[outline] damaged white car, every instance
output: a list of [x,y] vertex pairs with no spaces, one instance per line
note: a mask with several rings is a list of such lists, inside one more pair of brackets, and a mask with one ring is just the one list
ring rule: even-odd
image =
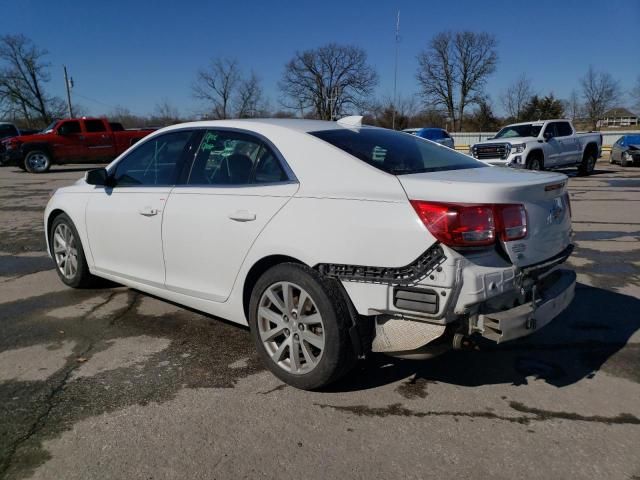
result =
[[370,351],[419,358],[478,335],[500,343],[535,332],[563,311],[573,299],[576,275],[560,266],[571,253],[571,219],[566,177],[562,174],[491,168],[474,159],[418,137],[384,129],[361,126],[359,116],[336,122],[301,120],[230,120],[182,124],[157,131],[135,145],[104,169],[93,170],[74,185],[57,190],[45,211],[46,240],[62,281],[73,287],[84,287],[99,276],[250,327],[259,355],[276,376],[298,388],[316,389],[336,380]]

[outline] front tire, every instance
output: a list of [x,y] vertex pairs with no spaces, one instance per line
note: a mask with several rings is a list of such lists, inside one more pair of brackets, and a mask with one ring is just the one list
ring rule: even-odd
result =
[[356,361],[349,335],[351,321],[345,298],[336,285],[309,267],[292,263],[284,263],[272,267],[260,277],[251,294],[249,309],[249,326],[260,357],[273,374],[288,384],[304,390],[314,390],[330,384],[349,371]]
[[78,233],[71,219],[65,214],[60,214],[54,219],[49,234],[50,250],[56,264],[56,270],[61,280],[67,285],[74,288],[85,288],[93,286],[96,282],[97,278],[91,274],[87,265],[86,259]]
[[51,165],[51,160],[50,156],[47,152],[40,150],[33,150],[26,154],[23,162],[24,164],[24,169],[30,173],[45,173],[50,169]]
[[528,162],[528,169],[532,170],[543,171],[544,169],[544,162],[542,156],[537,154],[533,154],[529,159]]

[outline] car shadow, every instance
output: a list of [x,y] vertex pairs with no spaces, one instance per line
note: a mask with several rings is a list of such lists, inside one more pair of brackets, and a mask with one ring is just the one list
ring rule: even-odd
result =
[[608,363],[627,343],[629,339],[640,327],[640,300],[630,296],[578,283],[575,298],[570,307],[550,324],[535,334],[523,339],[500,345],[480,345],[478,350],[466,351],[449,351],[435,358],[420,361],[396,359],[378,354],[359,364],[354,371],[326,390],[334,392],[364,390],[407,379],[407,383],[403,388],[437,382],[469,387],[499,384],[526,385],[532,377],[560,388],[594,376],[607,363],[607,373],[622,376],[640,382],[640,355],[633,353]]

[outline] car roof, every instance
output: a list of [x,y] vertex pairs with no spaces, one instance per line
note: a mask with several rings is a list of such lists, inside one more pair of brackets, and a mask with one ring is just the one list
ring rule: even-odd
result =
[[[184,123],[173,125],[162,130],[164,131],[189,127],[194,128],[213,127],[242,128],[250,128],[264,126],[274,126],[305,133],[324,130],[341,129],[350,129],[354,128],[346,125],[342,125],[337,122],[320,120],[294,119],[258,118],[250,118],[252,119],[208,120]],[[376,127],[363,125],[356,128],[378,128]]]
[[524,122],[509,124],[508,127],[514,126],[529,125],[542,125],[546,122],[569,122],[569,120],[567,119],[547,119],[543,120],[540,120]]

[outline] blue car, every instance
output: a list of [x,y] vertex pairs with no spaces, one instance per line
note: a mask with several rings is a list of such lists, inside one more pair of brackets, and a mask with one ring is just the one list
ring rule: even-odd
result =
[[453,139],[446,130],[439,128],[415,128],[413,129],[405,129],[404,131],[423,138],[430,140],[448,147],[454,150],[454,141]]

